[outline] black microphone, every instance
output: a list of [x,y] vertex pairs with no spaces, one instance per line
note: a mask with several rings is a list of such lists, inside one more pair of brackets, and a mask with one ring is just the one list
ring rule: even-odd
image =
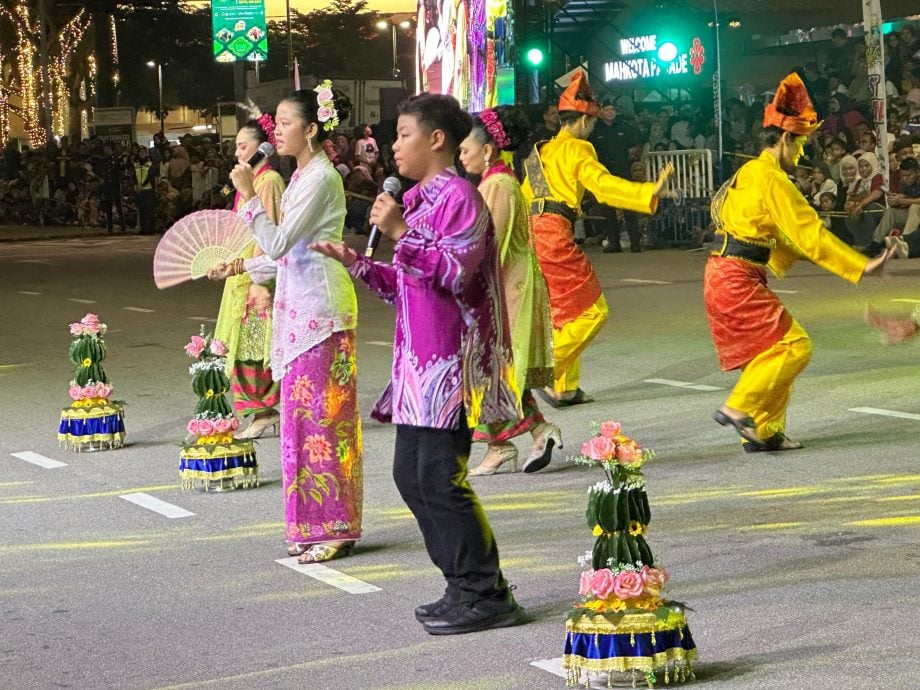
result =
[[[259,146],[255,154],[248,160],[248,165],[255,166],[264,159],[269,157],[275,154],[275,148],[268,142],[262,142]],[[234,193],[235,189],[232,181],[228,181],[223,187],[221,191],[222,196],[227,197]]]
[[[372,257],[380,241],[381,232],[377,225],[373,225],[369,235],[365,255],[368,259]],[[383,183],[383,191],[395,199],[401,188],[401,182],[396,176],[386,177]]]

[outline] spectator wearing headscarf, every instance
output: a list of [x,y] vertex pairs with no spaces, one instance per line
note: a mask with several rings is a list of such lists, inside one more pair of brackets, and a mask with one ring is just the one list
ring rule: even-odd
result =
[[885,189],[885,182],[880,170],[879,160],[875,153],[865,152],[860,156],[857,166],[859,176],[855,184],[855,193],[851,194],[846,209],[850,213],[847,222],[847,226],[858,246],[863,247],[871,242],[874,230],[880,219],[880,214],[868,212],[882,210],[883,206],[879,203],[884,199]]

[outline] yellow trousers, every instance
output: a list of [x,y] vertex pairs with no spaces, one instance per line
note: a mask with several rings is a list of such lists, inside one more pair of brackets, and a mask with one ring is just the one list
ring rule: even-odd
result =
[[781,340],[759,354],[744,367],[737,383],[726,401],[726,406],[742,411],[751,416],[755,423],[759,437],[764,441],[777,433],[785,433],[786,412],[795,378],[806,368],[811,358],[812,346],[809,336],[796,320],[792,324]]
[[553,328],[554,374],[554,390],[556,394],[573,393],[577,390],[580,376],[580,356],[597,334],[608,318],[609,310],[603,293],[595,303],[579,316],[558,329]]

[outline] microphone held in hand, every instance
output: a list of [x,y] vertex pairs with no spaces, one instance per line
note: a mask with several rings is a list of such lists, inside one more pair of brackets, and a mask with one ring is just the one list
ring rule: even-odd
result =
[[[247,162],[249,165],[254,167],[264,159],[270,157],[275,154],[275,148],[268,142],[262,142],[259,146],[256,152]],[[222,196],[227,197],[234,193],[235,189],[232,181],[228,181],[224,186],[221,191]]]
[[[368,259],[372,257],[380,241],[381,232],[377,225],[373,225],[369,235],[365,255]],[[383,183],[383,191],[395,199],[401,189],[401,182],[396,176],[386,177]]]

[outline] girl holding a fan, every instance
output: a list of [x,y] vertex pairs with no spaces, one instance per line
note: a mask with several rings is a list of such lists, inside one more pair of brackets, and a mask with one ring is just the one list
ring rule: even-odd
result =
[[322,562],[349,554],[361,532],[362,487],[361,430],[357,404],[355,351],[356,299],[350,276],[340,263],[308,248],[312,242],[341,241],[346,202],[341,177],[323,151],[322,143],[338,124],[340,112],[329,81],[312,90],[300,90],[278,104],[275,131],[277,153],[294,157],[298,166],[281,200],[279,222],[272,222],[255,190],[252,167],[240,161],[230,175],[241,197],[240,216],[248,223],[264,255],[217,265],[208,275],[215,279],[248,273],[256,283],[275,277],[271,364],[273,378],[280,381],[281,407],[281,450],[288,552],[302,563]]
[[[227,360],[235,410],[241,416],[253,416],[252,423],[236,435],[240,438],[256,438],[261,436],[267,428],[278,424],[279,385],[272,378],[270,365],[272,330],[271,307],[273,280],[264,285],[254,282],[246,272],[226,280],[214,336],[228,345]],[[236,136],[236,159],[240,162],[249,161],[264,141],[276,146],[274,135],[275,125],[271,115],[250,111],[251,119],[241,127]],[[281,175],[271,167],[268,160],[263,158],[252,169],[254,193],[261,200],[267,219],[274,223],[278,221],[280,200],[285,188]],[[252,241],[241,254],[245,260],[265,254],[256,241]],[[233,208],[235,212],[243,204],[241,194],[237,190]]]

